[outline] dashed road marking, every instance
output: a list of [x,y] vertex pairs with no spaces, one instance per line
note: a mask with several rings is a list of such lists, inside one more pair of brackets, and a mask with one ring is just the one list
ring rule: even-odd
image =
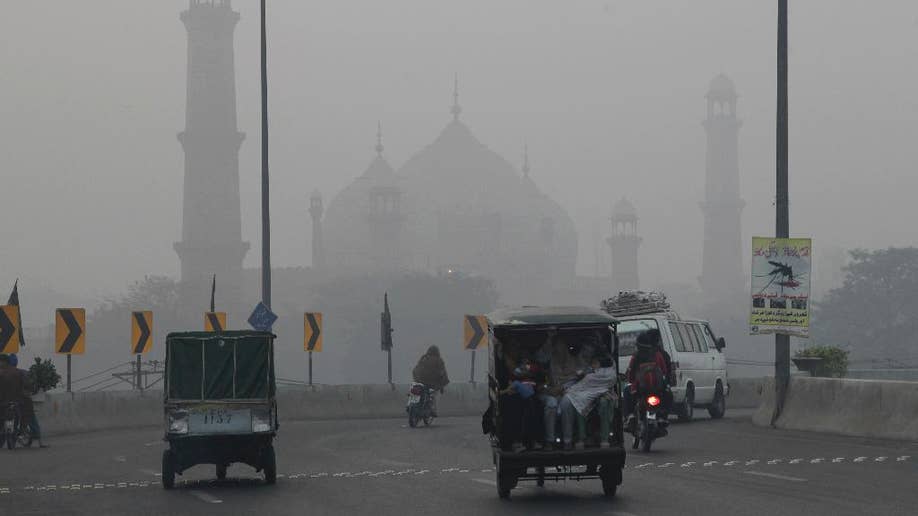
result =
[[843,457],[837,457],[833,459],[832,458],[832,463],[840,463],[844,461],[846,459]]
[[218,504],[222,503],[222,500],[203,492],[195,490],[192,490],[187,492],[193,496],[206,503],[214,504]]
[[858,463],[863,462],[869,457],[859,456],[861,457],[856,457],[853,461],[853,462]]
[[902,462],[907,460],[911,457],[907,455],[905,455],[903,456],[897,457],[896,461],[898,462]]
[[782,480],[797,482],[806,482],[807,479],[776,474],[763,472],[753,471],[746,471],[743,473],[750,475],[772,478]]
[[472,478],[471,481],[479,483],[488,485],[493,487],[496,486],[496,481],[490,479]]

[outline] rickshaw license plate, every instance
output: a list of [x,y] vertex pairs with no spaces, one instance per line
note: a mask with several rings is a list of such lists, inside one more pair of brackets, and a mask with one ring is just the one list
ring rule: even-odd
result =
[[190,431],[194,433],[247,433],[252,431],[251,416],[250,409],[203,408],[199,408],[191,411],[190,416]]

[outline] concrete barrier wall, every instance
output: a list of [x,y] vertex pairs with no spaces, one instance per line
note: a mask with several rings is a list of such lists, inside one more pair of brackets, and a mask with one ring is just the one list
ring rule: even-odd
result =
[[[162,391],[114,391],[116,392],[64,393],[49,395],[44,402],[36,405],[43,434],[52,435],[110,429],[122,429],[159,426],[163,425],[163,402]],[[277,399],[280,421],[375,418],[405,417],[405,407],[408,385],[352,385],[318,386],[279,389]],[[447,385],[446,391],[438,400],[439,416],[471,416],[483,414],[487,407],[487,386],[483,384],[466,384]]]
[[[908,440],[918,440],[918,383],[911,382],[794,377],[791,381],[782,414],[774,424],[778,428],[810,431],[863,437]],[[754,424],[769,425],[774,407],[773,381],[768,381],[764,387],[762,403],[753,418]]]
[[727,408],[754,408],[758,407],[761,401],[765,379],[763,378],[728,378],[729,390],[729,394],[727,398]]

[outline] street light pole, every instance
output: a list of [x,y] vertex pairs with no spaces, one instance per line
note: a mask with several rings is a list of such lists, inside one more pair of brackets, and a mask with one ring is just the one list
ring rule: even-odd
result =
[[[776,238],[789,238],[789,198],[788,175],[788,0],[778,0],[777,80],[776,159]],[[790,337],[786,334],[775,334],[775,392],[776,396],[775,411],[772,418],[772,425],[778,419],[783,408],[790,377]]]
[[261,204],[262,218],[262,301],[270,310],[271,304],[271,273],[270,250],[270,224],[269,201],[269,163],[268,128],[267,75],[266,26],[266,0],[261,0],[261,97],[262,119],[262,200]]

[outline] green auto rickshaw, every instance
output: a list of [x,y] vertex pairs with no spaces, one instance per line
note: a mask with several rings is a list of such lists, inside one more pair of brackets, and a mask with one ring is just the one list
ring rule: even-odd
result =
[[276,336],[268,332],[246,331],[222,331],[218,332],[182,332],[168,334],[166,341],[166,351],[164,396],[165,440],[170,446],[162,454],[162,484],[167,490],[175,486],[175,476],[196,465],[215,464],[217,479],[225,479],[229,464],[244,463],[262,472],[266,483],[273,484],[276,480],[276,462],[273,441],[278,427],[273,343]]

